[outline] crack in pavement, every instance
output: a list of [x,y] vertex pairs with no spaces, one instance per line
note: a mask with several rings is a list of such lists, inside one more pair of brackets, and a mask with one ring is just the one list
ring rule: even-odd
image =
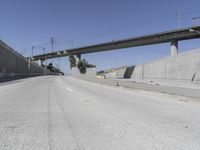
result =
[[73,126],[70,122],[69,117],[66,115],[65,110],[62,103],[61,102],[60,98],[58,97],[58,93],[56,92],[55,85],[54,88],[56,99],[57,101],[55,102],[57,102],[59,107],[60,107],[61,112],[63,115],[65,121],[67,125],[71,132],[71,134],[73,138],[75,143],[75,147],[77,147],[73,150],[85,150],[85,148],[81,145],[79,144],[77,139],[76,136],[75,132],[73,128]]
[[52,116],[50,106],[50,92],[51,88],[50,90],[50,85],[48,85],[48,90],[47,105],[47,111],[48,125],[48,142],[49,150],[52,150]]

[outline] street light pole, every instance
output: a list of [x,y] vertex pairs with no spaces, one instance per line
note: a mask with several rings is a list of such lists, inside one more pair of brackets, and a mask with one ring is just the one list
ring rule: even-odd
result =
[[[55,37],[51,37],[50,41],[52,48],[52,54],[54,51],[54,47],[56,40],[56,38]],[[54,62],[52,58],[52,66]]]
[[30,73],[31,71],[31,62],[33,58],[33,52],[34,46],[31,46],[30,55],[31,55],[28,61],[28,66]]
[[[36,46],[32,46],[31,51],[31,59],[33,59],[33,52],[34,48],[37,48],[35,47],[42,49],[43,49],[44,54],[45,56],[45,49],[46,51],[45,47]],[[44,67],[45,65],[44,70],[44,75],[46,75],[46,71],[47,69],[45,64]],[[46,59],[45,57],[44,62]],[[41,63],[42,65],[42,62]],[[29,64],[29,66],[30,66],[30,65]]]
[[[44,76],[46,76],[46,65],[44,63]],[[43,48],[44,52],[44,56],[45,54],[45,48]],[[46,58],[43,60],[46,61]]]
[[[44,77],[46,75],[46,71],[47,69],[45,63],[44,65]],[[44,54],[45,56],[45,47],[37,47],[43,49]],[[46,61],[46,58],[43,60]]]

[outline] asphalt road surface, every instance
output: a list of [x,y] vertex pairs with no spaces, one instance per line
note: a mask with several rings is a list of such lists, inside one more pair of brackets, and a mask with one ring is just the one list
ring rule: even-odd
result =
[[47,76],[49,77],[38,77],[21,80],[14,82],[0,84],[0,150],[57,150],[154,150],[158,149],[175,150],[200,150],[200,103],[191,101],[180,97],[141,91],[110,87],[79,80],[69,77]]

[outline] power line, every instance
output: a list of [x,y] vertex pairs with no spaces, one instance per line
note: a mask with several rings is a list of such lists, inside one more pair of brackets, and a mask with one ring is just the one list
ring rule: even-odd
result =
[[180,29],[181,27],[181,15],[180,11],[176,11],[177,19],[177,28]]
[[[112,38],[111,36],[112,41],[114,39],[113,34],[115,34],[115,36],[125,31],[130,31],[131,29],[131,33],[134,31],[139,31],[137,30],[143,29],[144,26],[150,25],[156,23],[158,24],[163,23],[171,23],[172,26],[175,21],[177,22],[178,29],[179,28],[181,27],[181,19],[185,16],[186,16],[199,12],[199,8],[198,10],[194,10],[191,8],[192,10],[188,10],[186,11],[182,9],[178,9],[180,10],[176,12],[176,14],[171,12],[163,16],[151,17],[142,22],[138,23],[132,23],[121,25],[120,27],[112,28],[110,27],[105,30],[106,31],[100,32],[94,32],[91,34],[87,36],[82,36],[85,37],[99,39],[103,37],[107,36],[111,34]],[[60,40],[59,43],[59,48],[60,50],[60,45],[69,45],[70,48],[70,43],[72,48],[75,47],[74,44],[75,42],[73,41],[76,41],[76,44],[88,41],[91,41],[88,39],[87,41],[84,37],[84,40],[78,39],[74,40],[70,40],[74,42],[70,42],[69,40]],[[54,51],[55,45],[57,42],[57,38],[52,37],[51,40],[52,53]],[[44,43],[47,44],[49,43]]]

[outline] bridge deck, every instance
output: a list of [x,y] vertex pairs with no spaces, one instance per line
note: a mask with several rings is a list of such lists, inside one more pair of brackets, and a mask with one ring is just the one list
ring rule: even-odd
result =
[[189,29],[191,28],[187,28],[170,31],[159,33],[153,34],[137,37],[126,39],[104,43],[99,44],[95,45],[88,46],[59,51],[45,54],[39,55],[33,57],[34,60],[55,58],[59,57],[63,57],[71,55],[75,55],[91,53],[97,52],[114,50],[119,49],[133,47],[149,45],[163,43],[174,41],[188,40],[189,39],[200,38],[200,34],[197,32],[200,32],[200,26],[192,27],[192,29],[195,31],[191,32]]

